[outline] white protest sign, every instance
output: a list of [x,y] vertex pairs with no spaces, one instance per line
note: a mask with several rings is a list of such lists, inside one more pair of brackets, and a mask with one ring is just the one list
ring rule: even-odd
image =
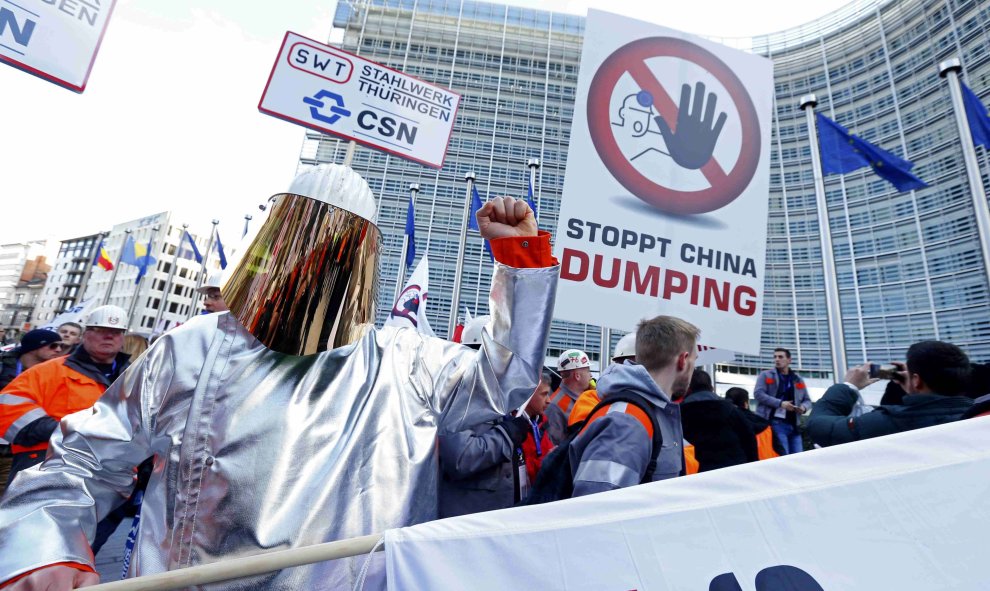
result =
[[932,590],[975,591],[987,589],[987,577],[983,554],[990,516],[985,507],[990,488],[990,418],[978,418],[548,504],[481,513],[387,531],[384,538],[389,589],[460,590],[549,589],[573,591],[928,591]]
[[428,257],[424,255],[398,297],[389,316],[384,323],[384,326],[406,327],[415,329],[429,336],[436,336],[426,316],[426,306],[429,294],[429,268]]
[[698,345],[698,355],[695,364],[698,367],[709,365],[715,363],[727,363],[735,360],[735,353],[729,350],[719,349],[703,345]]
[[116,0],[0,0],[0,60],[44,79],[80,93],[84,90]]
[[702,341],[709,345],[741,352],[758,352],[760,341],[769,183],[769,155],[773,89],[771,61],[663,27],[598,11],[588,14],[555,250],[562,265],[555,315],[559,318],[632,331],[640,319],[664,313],[686,319],[702,329]]
[[259,111],[312,129],[350,139],[376,149],[435,168],[441,168],[453,128],[460,96],[444,88],[427,83],[398,71],[288,31],[259,104]]

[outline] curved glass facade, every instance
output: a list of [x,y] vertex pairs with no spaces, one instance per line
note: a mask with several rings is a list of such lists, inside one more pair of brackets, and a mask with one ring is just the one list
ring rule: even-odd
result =
[[[965,66],[964,80],[983,98],[990,98],[990,1],[918,0],[862,0],[801,27],[761,37],[718,41],[770,57],[774,62],[776,103],[773,123],[769,235],[761,355],[739,357],[732,367],[747,373],[767,366],[776,345],[792,349],[796,366],[809,376],[825,376],[831,368],[816,202],[807,129],[798,98],[813,92],[818,98],[817,110],[882,148],[916,163],[914,171],[930,185],[927,189],[900,194],[868,169],[824,179],[837,270],[845,342],[849,362],[901,360],[909,343],[930,337],[956,342],[978,360],[990,359],[990,296],[947,84],[938,75],[938,62],[958,56]],[[417,251],[431,256],[431,321],[437,329],[446,325],[465,192],[464,173],[475,171],[481,195],[526,195],[529,157],[542,160],[537,189],[541,227],[555,229],[585,21],[582,17],[464,0],[340,2],[333,24],[344,33],[340,47],[462,93],[463,98],[444,169],[437,171],[361,148],[353,163],[381,198],[379,218],[386,246],[379,307],[382,320],[391,307],[400,255],[409,182],[422,185],[417,204]],[[477,234],[470,233],[461,299],[474,313],[484,313],[491,267]],[[573,346],[597,353],[600,334],[589,309],[588,325],[554,323],[550,354]],[[335,139],[308,132],[300,164],[342,160],[345,147]],[[978,148],[980,166],[987,171],[986,154]]]

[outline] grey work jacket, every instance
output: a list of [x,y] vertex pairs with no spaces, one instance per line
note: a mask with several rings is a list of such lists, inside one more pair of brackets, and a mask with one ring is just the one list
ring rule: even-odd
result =
[[[516,269],[496,264],[490,306],[494,319],[479,351],[403,328],[370,329],[357,343],[313,356],[289,356],[266,349],[229,314],[203,315],[161,337],[91,409],[65,417],[52,439],[48,459],[40,466],[24,471],[0,502],[0,581],[57,561],[94,564],[90,546],[97,522],[127,498],[133,485],[133,468],[152,455],[155,467],[147,488],[130,576],[143,575],[242,556],[365,535],[436,519],[438,490],[437,431],[455,432],[497,417],[525,402],[539,379],[551,319],[558,268]],[[208,586],[212,590],[352,588],[363,561],[354,559],[325,562]]]

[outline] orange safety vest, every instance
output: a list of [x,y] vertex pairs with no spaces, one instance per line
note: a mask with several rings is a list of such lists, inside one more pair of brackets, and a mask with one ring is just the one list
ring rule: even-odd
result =
[[756,435],[756,439],[758,448],[758,460],[764,460],[779,457],[779,454],[773,449],[773,440],[774,436],[771,427],[767,426],[763,431]]
[[691,444],[686,444],[684,447],[685,474],[689,475],[699,473],[700,464],[696,458],[695,453],[695,447]]
[[582,431],[592,424],[596,420],[612,412],[623,412],[634,417],[643,425],[646,430],[651,442],[653,437],[653,426],[650,417],[641,409],[637,405],[620,401],[601,408],[593,415],[589,418]]
[[27,369],[10,382],[0,393],[0,436],[11,442],[11,452],[16,453],[48,449],[47,441],[27,447],[13,444],[14,439],[22,428],[46,415],[58,421],[69,414],[92,407],[106,389],[104,385],[64,365],[69,356],[47,361]]
[[568,421],[568,427],[578,423],[588,417],[587,416],[601,400],[596,389],[589,389],[582,393],[576,401],[571,409]]

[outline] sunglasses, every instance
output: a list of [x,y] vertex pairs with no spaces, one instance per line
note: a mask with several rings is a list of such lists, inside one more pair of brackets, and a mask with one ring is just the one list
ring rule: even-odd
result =
[[66,346],[62,343],[52,343],[47,346],[47,347],[52,350],[63,350]]

